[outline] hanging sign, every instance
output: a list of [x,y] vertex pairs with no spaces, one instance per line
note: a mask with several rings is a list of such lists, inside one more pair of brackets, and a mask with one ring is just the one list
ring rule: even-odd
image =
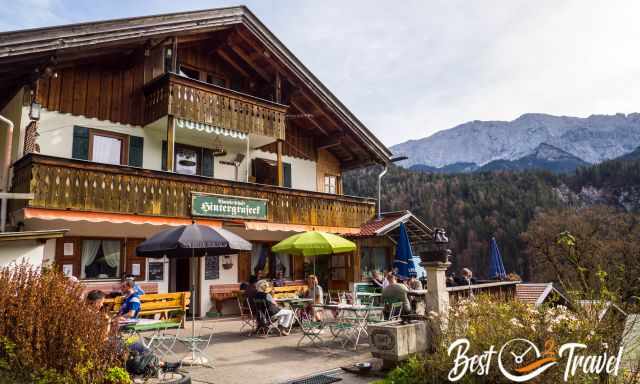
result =
[[192,194],[192,201],[191,210],[193,216],[215,217],[222,218],[238,218],[242,219],[267,220],[267,199],[258,199],[233,196],[210,194]]

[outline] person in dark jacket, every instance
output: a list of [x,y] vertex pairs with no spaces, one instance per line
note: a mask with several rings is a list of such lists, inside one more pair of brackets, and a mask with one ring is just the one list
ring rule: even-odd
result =
[[[278,319],[279,327],[281,334],[288,335],[293,321],[293,312],[292,310],[279,307],[269,292],[271,287],[268,281],[264,280],[261,280],[256,283],[257,292],[255,296],[255,300],[262,300],[266,303],[266,308],[272,320]],[[263,310],[263,308],[256,308],[259,310]]]

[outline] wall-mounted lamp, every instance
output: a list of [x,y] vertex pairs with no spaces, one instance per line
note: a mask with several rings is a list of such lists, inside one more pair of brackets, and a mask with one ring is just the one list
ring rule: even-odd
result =
[[29,113],[29,118],[34,121],[36,121],[40,120],[41,114],[41,105],[37,102],[35,100],[31,102]]

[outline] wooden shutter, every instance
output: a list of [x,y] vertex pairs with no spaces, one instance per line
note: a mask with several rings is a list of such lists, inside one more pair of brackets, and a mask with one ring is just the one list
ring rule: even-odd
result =
[[72,156],[72,158],[84,160],[89,160],[89,129],[85,127],[74,126],[73,131]]
[[124,269],[123,274],[131,274],[133,269],[132,266],[134,264],[140,264],[140,275],[135,276],[136,280],[146,280],[146,258],[137,256],[135,248],[145,240],[141,239],[126,239],[126,260]]
[[292,184],[291,165],[290,163],[283,163],[284,184],[285,187],[291,188]]
[[129,141],[128,164],[130,166],[139,167],[143,167],[143,152],[144,138],[136,136],[129,136]]
[[214,156],[212,151],[208,149],[203,148],[202,153],[202,163],[201,172],[202,176],[210,177],[214,177]]
[[161,169],[166,171],[167,169],[167,148],[168,148],[166,140],[163,140],[162,143],[161,163]]

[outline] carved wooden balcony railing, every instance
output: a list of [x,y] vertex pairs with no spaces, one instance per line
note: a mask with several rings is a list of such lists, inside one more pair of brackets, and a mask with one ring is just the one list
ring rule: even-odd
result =
[[256,134],[284,140],[285,136],[285,118],[287,106],[265,100],[228,89],[169,73],[150,83],[145,89],[145,125],[167,115],[197,123],[233,130],[250,134]]
[[375,215],[375,201],[371,199],[313,192],[259,184],[230,181],[122,166],[95,163],[34,154],[29,154],[15,164],[13,190],[17,192],[34,193],[34,199],[24,203],[27,207],[147,215],[184,218],[191,217],[191,192],[199,192],[267,199],[268,203],[267,221],[275,223],[357,228]]

